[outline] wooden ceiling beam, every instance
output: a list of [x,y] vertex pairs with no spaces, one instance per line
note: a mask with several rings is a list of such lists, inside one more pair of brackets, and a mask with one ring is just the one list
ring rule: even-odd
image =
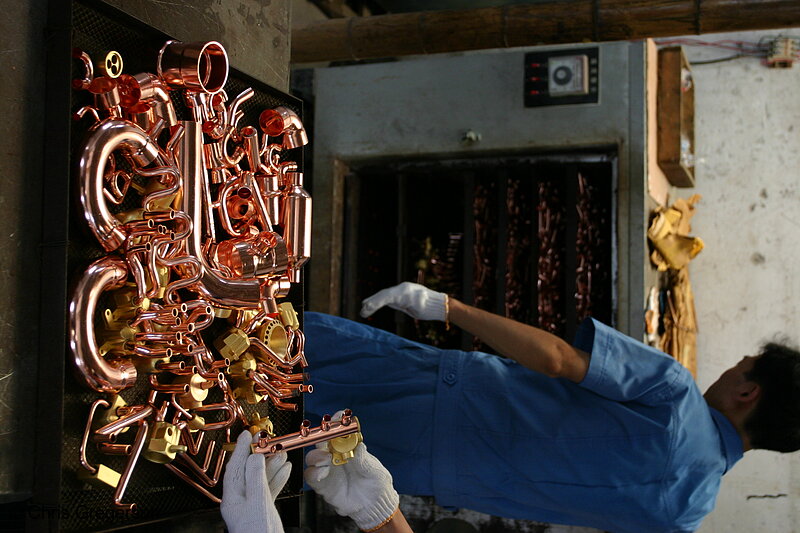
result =
[[291,60],[296,63],[370,59],[411,55],[548,44],[613,41],[733,31],[758,30],[800,26],[800,0],[552,0],[544,2],[468,10],[431,11],[333,19],[293,30]]

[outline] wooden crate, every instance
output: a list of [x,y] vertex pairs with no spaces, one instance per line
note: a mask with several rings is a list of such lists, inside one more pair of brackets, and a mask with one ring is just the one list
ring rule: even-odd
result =
[[689,64],[681,46],[662,48],[658,54],[657,125],[657,153],[658,163],[673,186],[680,187],[695,187],[694,166],[694,84]]

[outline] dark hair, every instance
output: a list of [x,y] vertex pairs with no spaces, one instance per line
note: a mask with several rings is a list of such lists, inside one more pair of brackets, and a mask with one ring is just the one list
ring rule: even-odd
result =
[[763,346],[760,356],[755,360],[753,368],[746,376],[749,380],[758,383],[761,388],[761,396],[755,409],[745,423],[744,427],[749,437],[753,448],[771,450],[781,452],[792,452],[800,449],[800,352],[783,344],[769,343]]

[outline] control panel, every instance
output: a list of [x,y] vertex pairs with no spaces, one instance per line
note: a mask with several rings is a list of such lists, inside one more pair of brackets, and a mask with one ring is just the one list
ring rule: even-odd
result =
[[571,49],[555,51],[532,52],[525,54],[524,107],[597,103],[599,99],[599,49],[594,47],[582,49]]

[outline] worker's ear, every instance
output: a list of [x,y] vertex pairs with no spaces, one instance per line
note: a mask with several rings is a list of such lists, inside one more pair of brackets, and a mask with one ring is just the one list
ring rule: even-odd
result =
[[760,398],[761,392],[761,388],[759,384],[753,381],[746,380],[738,385],[736,391],[736,398],[738,403],[742,406],[754,406]]

